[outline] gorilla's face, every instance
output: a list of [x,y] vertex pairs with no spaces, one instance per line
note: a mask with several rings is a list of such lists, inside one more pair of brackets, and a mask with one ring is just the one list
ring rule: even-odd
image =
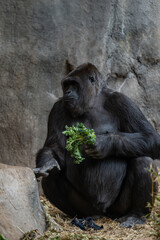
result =
[[65,81],[64,81],[62,86],[63,90],[63,100],[66,107],[71,110],[74,111],[74,110],[79,102],[80,95],[79,92],[79,83],[75,80],[68,78],[69,79],[65,79]]
[[87,63],[80,66],[71,72],[66,78],[62,80],[63,98],[64,103],[65,107],[69,110],[73,117],[81,115],[85,113],[88,109],[92,107],[95,101],[96,97],[99,92],[100,88],[100,84],[101,82],[99,78],[101,77],[101,76],[97,69],[91,64]]

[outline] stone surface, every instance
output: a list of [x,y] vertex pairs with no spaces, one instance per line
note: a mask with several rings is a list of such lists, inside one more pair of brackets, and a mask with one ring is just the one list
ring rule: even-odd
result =
[[38,229],[42,233],[45,229],[46,224],[45,221],[45,214],[40,202],[39,197],[38,191],[37,182],[33,173],[31,169],[24,167],[16,167],[8,166],[0,163],[0,233],[4,235],[7,240],[19,240],[23,235],[25,233],[34,229]]
[[29,166],[34,166],[34,160],[37,150],[42,147],[46,136],[47,122],[48,114],[56,98],[61,96],[60,80],[66,75],[66,61],[75,66],[88,61],[96,65],[104,75],[109,86],[124,93],[133,99],[140,107],[144,113],[158,131],[160,132],[160,51],[160,2],[156,0],[80,0],[45,0],[33,1],[29,0],[25,1],[21,0],[0,0],[0,7],[0,124],[0,134],[1,138],[0,161],[10,164]]

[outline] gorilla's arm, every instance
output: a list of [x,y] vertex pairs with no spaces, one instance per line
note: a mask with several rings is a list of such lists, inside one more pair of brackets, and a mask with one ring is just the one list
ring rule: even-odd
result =
[[114,92],[107,98],[106,109],[109,109],[113,115],[116,115],[119,126],[119,132],[104,134],[97,136],[97,140],[94,148],[89,148],[91,147],[86,146],[86,153],[90,156],[94,158],[104,158],[108,156],[127,157],[131,157],[149,156],[154,159],[160,158],[160,136],[156,132],[150,123],[149,123],[140,110],[129,98],[122,94],[117,92]]
[[149,156],[153,159],[157,159],[160,158],[160,141],[159,136],[155,136],[151,134],[147,133],[118,133],[116,134],[99,135],[98,134],[96,143],[94,147],[92,149],[90,146],[86,146],[86,153],[90,156],[94,158],[97,158],[102,159],[106,157],[111,156],[133,158],[143,156]]
[[63,169],[65,163],[64,162],[64,149],[65,139],[62,133],[64,126],[64,119],[63,114],[64,114],[61,100],[60,100],[56,103],[55,103],[50,113],[48,121],[48,131],[46,140],[43,148],[38,151],[36,158],[36,167],[34,171],[37,177],[42,176],[48,176],[48,174],[52,171],[56,171],[62,169]]
[[56,159],[56,157],[54,157],[54,153],[51,148],[49,148],[45,147],[45,148],[40,149],[38,153],[37,152],[36,163],[36,168],[34,169],[33,170],[37,178],[41,176],[46,177],[48,176],[51,171],[53,171],[55,172],[60,170],[61,169]]

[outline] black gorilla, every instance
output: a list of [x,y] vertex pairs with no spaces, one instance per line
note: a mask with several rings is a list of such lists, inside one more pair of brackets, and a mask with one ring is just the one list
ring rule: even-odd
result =
[[[63,97],[58,100],[54,105],[49,116],[47,138],[43,148],[37,154],[35,173],[39,176],[43,176],[42,185],[46,197],[56,206],[63,211],[71,216],[87,217],[88,216],[103,215],[120,219],[124,226],[128,227],[136,223],[141,223],[140,218],[148,213],[147,203],[152,203],[152,181],[148,169],[152,163],[154,169],[153,159],[160,157],[160,137],[156,132],[152,126],[146,119],[138,107],[126,96],[118,92],[116,92],[106,87],[102,77],[94,65],[87,63],[78,67],[66,76],[62,81]],[[65,149],[66,137],[61,133],[65,130],[65,125],[71,126],[81,121],[86,127],[94,129],[96,134],[96,143],[93,147],[89,146],[84,146],[83,153],[85,160],[79,165],[75,164],[69,153]],[[154,191],[156,191],[156,183],[154,183]]]

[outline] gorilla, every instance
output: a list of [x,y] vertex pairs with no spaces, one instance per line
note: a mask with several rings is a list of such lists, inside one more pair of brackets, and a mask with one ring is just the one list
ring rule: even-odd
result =
[[[70,216],[84,217],[93,216],[107,216],[118,220],[124,227],[130,227],[137,223],[141,225],[144,221],[143,217],[151,211],[147,206],[148,203],[152,204],[153,192],[157,192],[157,182],[152,183],[151,175],[148,169],[152,166],[152,170],[156,172],[156,167],[153,160],[160,158],[160,137],[145,117],[141,111],[131,99],[121,93],[108,88],[105,83],[101,74],[94,65],[90,63],[86,63],[81,65],[67,75],[62,81],[63,97],[58,100],[54,105],[50,113],[48,121],[48,134],[43,148],[37,152],[35,173],[38,177],[43,175],[42,186],[44,193],[51,203]],[[96,143],[92,146],[83,146],[83,155],[86,159],[80,164],[75,164],[73,159],[70,154],[65,148],[66,142],[66,138],[62,133],[65,129],[66,125],[70,126],[75,125],[82,122],[87,128],[94,129],[96,136]]]

